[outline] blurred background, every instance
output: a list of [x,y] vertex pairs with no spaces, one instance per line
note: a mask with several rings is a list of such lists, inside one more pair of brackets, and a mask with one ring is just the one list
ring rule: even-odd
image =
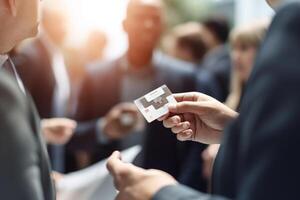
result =
[[[127,47],[126,36],[122,28],[122,21],[124,18],[128,0],[74,0],[66,0],[67,7],[70,18],[70,30],[68,38],[68,45],[75,48],[83,43],[90,32],[96,29],[106,33],[108,41],[105,53],[105,58],[114,58],[124,53]],[[271,16],[273,12],[264,1],[258,0],[164,0],[166,4],[166,32],[173,27],[178,24],[189,21],[200,21],[212,15],[226,16],[230,21],[232,26],[241,24],[266,16]]]
[[[79,172],[86,168],[93,169],[93,164],[100,162],[116,150],[122,151],[136,145],[141,145],[141,151],[132,162],[137,165],[147,169],[158,169],[168,172],[181,183],[201,191],[209,191],[212,166],[219,147],[186,142],[179,142],[169,130],[164,128],[160,122],[146,123],[133,101],[164,84],[174,93],[197,91],[213,97],[238,111],[257,52],[268,28],[268,19],[274,14],[264,0],[58,0],[44,0],[39,35],[19,45],[11,52],[11,56],[26,88],[33,98],[43,122],[42,129],[46,140],[53,170],[60,173],[57,181],[61,181],[64,173]],[[94,191],[100,191],[98,187],[105,188],[99,183]],[[77,195],[82,192],[77,190],[71,195]],[[114,191],[111,183],[107,185]],[[84,190],[90,186],[84,185]]]

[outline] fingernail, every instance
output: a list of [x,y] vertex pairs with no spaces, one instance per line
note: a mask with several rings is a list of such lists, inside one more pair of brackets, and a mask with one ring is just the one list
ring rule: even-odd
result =
[[193,135],[192,134],[192,132],[190,130],[188,133],[187,131],[187,136]]
[[184,123],[183,128],[185,129],[189,128],[189,124],[188,123]]

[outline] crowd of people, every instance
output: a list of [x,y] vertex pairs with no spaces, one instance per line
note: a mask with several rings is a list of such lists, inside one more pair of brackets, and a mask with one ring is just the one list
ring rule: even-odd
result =
[[[108,158],[107,168],[114,180],[118,200],[221,200],[230,199],[243,200],[298,199],[297,183],[300,177],[299,170],[300,162],[297,158],[297,149],[300,113],[298,88],[300,35],[300,0],[267,0],[277,13],[273,20],[263,19],[232,27],[227,19],[216,15],[202,20],[179,24],[166,32],[165,28],[163,0],[129,0],[123,25],[128,41],[128,47],[125,53],[117,58],[106,60],[104,55],[105,49],[109,42],[104,32],[96,30],[92,31],[84,44],[76,49],[71,49],[65,46],[69,18],[60,0],[45,0],[41,9],[41,21],[39,22],[39,0],[0,0],[0,168],[1,198],[16,200],[54,200],[56,196],[55,183],[67,173],[77,171]],[[133,102],[140,97],[163,85],[168,85],[178,103],[168,105],[169,113],[152,123],[147,123]],[[124,163],[119,152],[139,144],[143,148],[132,164]],[[30,37],[35,37],[30,40],[22,41]],[[38,34],[39,23],[41,27]]]

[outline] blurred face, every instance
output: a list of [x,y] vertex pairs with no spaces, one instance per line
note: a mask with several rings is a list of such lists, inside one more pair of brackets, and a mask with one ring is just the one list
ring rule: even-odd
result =
[[154,49],[160,38],[162,30],[162,9],[155,5],[148,5],[140,3],[142,4],[133,5],[128,9],[128,13],[127,17],[124,22],[124,28],[128,35],[129,45],[131,48],[144,49]]
[[195,61],[191,54],[191,53],[188,49],[184,48],[181,47],[177,45],[177,46],[174,50],[174,57],[178,58],[182,60],[190,62],[194,62]]
[[59,45],[63,44],[64,41],[67,33],[67,25],[68,23],[66,14],[62,12],[62,10],[57,9],[56,11],[54,7],[54,9],[45,9],[43,13],[43,21],[42,19],[43,24],[43,28],[49,38],[53,42],[57,45]]
[[3,15],[0,16],[4,18],[4,22],[1,18],[1,25],[3,29],[7,33],[2,33],[2,37],[5,38],[5,44],[2,45],[6,47],[4,51],[8,52],[15,46],[23,40],[27,38],[36,36],[38,31],[39,19],[39,8],[40,0],[4,0],[7,6]]
[[254,64],[257,48],[249,45],[244,45],[240,43],[238,43],[234,45],[231,53],[231,57],[234,69],[238,76],[239,78],[240,76],[241,81],[245,83],[248,79],[251,73],[252,68]]
[[19,0],[20,4],[20,10],[19,8],[20,13],[19,17],[20,21],[20,34],[23,30],[24,36],[24,38],[29,37],[34,37],[38,33],[38,29],[40,18],[40,11],[39,13],[40,5],[40,0]]

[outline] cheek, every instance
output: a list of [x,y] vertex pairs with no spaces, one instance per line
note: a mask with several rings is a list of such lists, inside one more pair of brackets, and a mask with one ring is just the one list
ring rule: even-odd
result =
[[40,13],[39,4],[40,6],[39,0],[30,1],[33,3],[29,4],[28,5],[26,11],[28,20],[31,20],[27,23],[30,23],[30,25],[36,25],[39,21]]

